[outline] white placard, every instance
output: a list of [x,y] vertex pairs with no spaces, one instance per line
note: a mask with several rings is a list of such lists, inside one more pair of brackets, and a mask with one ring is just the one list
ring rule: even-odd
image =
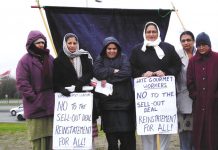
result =
[[177,115],[176,100],[175,81],[175,77],[173,76],[165,76],[163,77],[152,77],[148,78],[144,77],[136,78],[134,79],[135,95],[136,110],[137,130],[137,134],[140,135],[164,134],[172,134],[177,133],[178,124],[177,123]]
[[53,136],[53,149],[75,150],[83,150],[92,149],[92,114],[93,94],[89,92],[85,92],[87,93],[71,93],[71,97],[66,97],[59,93],[55,93],[55,110],[54,115]]

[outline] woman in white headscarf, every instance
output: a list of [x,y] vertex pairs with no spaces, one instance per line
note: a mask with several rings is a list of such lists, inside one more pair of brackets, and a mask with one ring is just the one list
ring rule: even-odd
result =
[[74,85],[75,87],[75,91],[77,92],[81,92],[82,90],[82,86],[89,84],[92,77],[93,77],[92,68],[92,60],[91,56],[88,51],[82,50],[84,49],[79,49],[79,43],[78,39],[76,35],[72,33],[69,33],[64,36],[63,45],[63,51],[60,52],[58,56],[54,61],[54,88],[55,92],[59,92],[63,94],[65,96],[69,96],[71,92],[64,88],[67,87]]
[[[168,43],[164,42],[161,41],[159,28],[156,23],[152,22],[148,22],[145,26],[143,34],[144,40],[144,42],[137,45],[136,45],[132,51],[132,54],[130,58],[130,62],[132,67],[133,75],[134,78],[141,77],[149,77],[156,76],[160,77],[168,75],[172,75],[175,76],[179,73],[181,66],[181,62],[180,58],[176,52],[174,46]],[[142,135],[143,150],[156,150],[156,136],[154,135]],[[164,134],[160,134],[160,140],[161,150],[167,150],[169,146],[170,136],[171,135]]]

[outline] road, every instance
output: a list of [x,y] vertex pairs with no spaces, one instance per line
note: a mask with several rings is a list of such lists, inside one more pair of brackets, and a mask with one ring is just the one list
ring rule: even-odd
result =
[[14,122],[18,123],[19,122],[24,122],[22,121],[18,121],[16,117],[17,116],[11,116],[10,112],[9,111],[7,112],[0,112],[0,117],[1,115],[0,119],[0,123],[5,122],[10,122],[8,123]]
[[[24,122],[22,121],[18,121],[16,117],[17,116],[11,116],[10,111],[9,110],[14,107],[16,106],[14,106],[0,105],[0,123],[3,122],[14,122],[18,123],[19,122]],[[17,107],[19,105],[18,103]]]

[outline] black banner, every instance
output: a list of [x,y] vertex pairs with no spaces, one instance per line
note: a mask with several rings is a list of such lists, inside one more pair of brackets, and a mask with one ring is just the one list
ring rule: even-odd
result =
[[160,29],[162,41],[164,41],[167,31],[171,14],[171,10],[152,10],[130,9],[111,9],[89,8],[83,8],[61,7],[44,7],[51,32],[54,42],[56,48],[59,53],[62,49],[63,38],[65,34],[70,32],[75,34],[79,37],[80,48],[81,48],[90,52],[93,58],[94,58],[100,53],[102,46],[103,39],[109,36],[113,36],[118,39],[121,45],[123,52],[129,56],[133,47],[138,43],[143,42],[143,31],[145,23],[149,21],[153,21],[157,23]]

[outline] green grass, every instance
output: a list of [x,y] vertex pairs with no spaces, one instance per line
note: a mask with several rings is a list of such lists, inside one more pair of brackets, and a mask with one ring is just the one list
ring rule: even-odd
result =
[[[27,130],[26,124],[24,123],[0,123],[0,134],[10,133],[21,132],[26,132]],[[106,135],[104,133],[103,130],[100,130],[100,125],[98,125],[98,136],[103,137]]]
[[10,133],[12,134],[16,132],[26,132],[27,128],[26,129],[26,124],[24,123],[0,123],[0,132],[1,136],[3,134]]

